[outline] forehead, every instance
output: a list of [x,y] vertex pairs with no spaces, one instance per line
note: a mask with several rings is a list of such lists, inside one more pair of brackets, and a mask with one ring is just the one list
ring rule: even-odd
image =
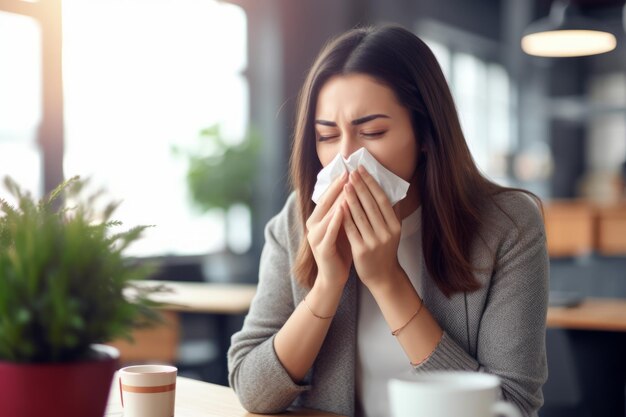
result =
[[396,113],[402,108],[392,89],[369,75],[361,74],[348,74],[346,75],[336,75],[328,79],[320,89],[315,110],[316,118],[333,120],[338,117],[356,118],[373,113]]

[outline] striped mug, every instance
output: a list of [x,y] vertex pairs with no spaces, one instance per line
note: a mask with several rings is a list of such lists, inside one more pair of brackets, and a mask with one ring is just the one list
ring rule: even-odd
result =
[[120,394],[125,417],[173,417],[174,413],[177,367],[162,365],[137,365],[122,368],[118,371]]

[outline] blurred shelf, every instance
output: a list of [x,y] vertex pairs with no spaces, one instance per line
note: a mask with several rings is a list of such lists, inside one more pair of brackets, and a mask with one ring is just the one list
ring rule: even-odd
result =
[[606,255],[624,255],[626,252],[626,202],[619,205],[602,207],[597,208],[597,224],[596,247],[599,253]]
[[568,201],[565,200],[561,201],[553,201],[549,202],[544,205],[544,210],[548,252],[550,256],[558,257],[569,256],[583,256],[592,252],[594,248],[594,209],[592,205],[587,202],[579,200],[574,200]]
[[545,203],[544,208],[548,252],[551,257],[585,256],[595,252],[602,255],[613,256],[621,256],[626,255],[626,201],[610,205],[601,205],[583,200],[553,200]]

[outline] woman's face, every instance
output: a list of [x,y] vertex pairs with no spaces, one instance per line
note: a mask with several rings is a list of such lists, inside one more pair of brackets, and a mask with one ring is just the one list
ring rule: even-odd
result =
[[345,158],[363,146],[385,167],[406,181],[410,181],[415,171],[417,160],[417,145],[408,110],[399,103],[393,91],[370,76],[362,74],[334,75],[321,87],[315,112],[316,150],[322,166],[328,165],[339,152]]

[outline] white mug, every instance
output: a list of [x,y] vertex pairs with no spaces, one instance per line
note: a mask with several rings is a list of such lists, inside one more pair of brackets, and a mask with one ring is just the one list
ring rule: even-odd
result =
[[173,417],[174,413],[177,367],[162,365],[138,365],[125,367],[118,371],[120,394],[125,417]]
[[498,392],[500,388],[500,381],[498,377],[493,375],[473,372],[436,372],[430,374],[416,375],[409,379],[391,379],[388,384],[391,415],[395,417],[485,417],[495,416],[521,417],[520,411],[512,404],[498,400]]

